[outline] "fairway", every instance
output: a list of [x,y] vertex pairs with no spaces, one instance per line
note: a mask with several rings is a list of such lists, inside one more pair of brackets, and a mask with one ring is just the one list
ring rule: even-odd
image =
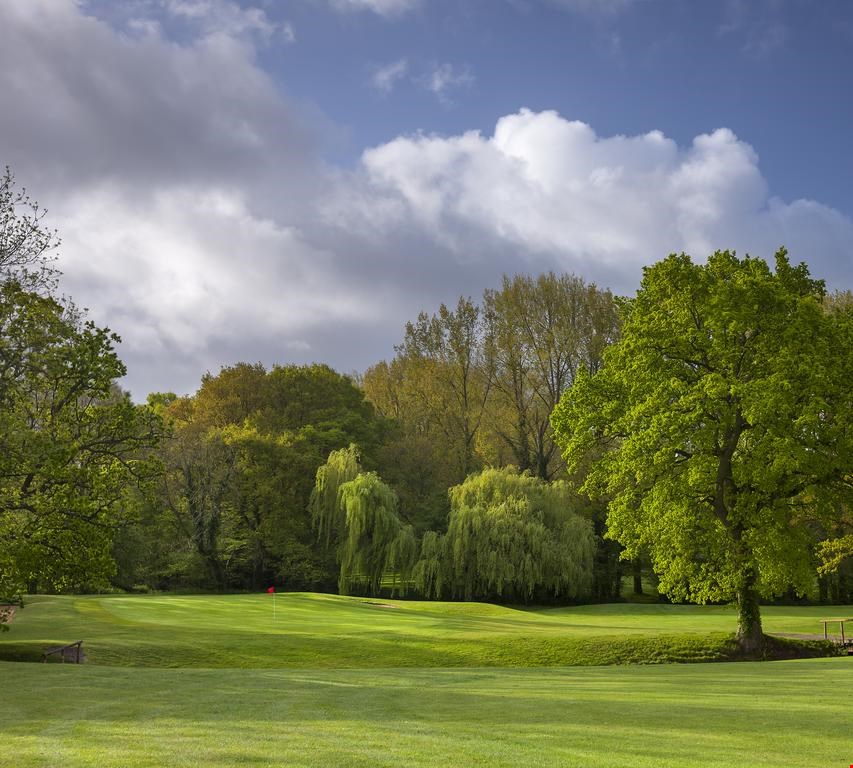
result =
[[[692,639],[733,632],[736,617],[731,609],[660,605],[608,605],[553,609],[521,610],[490,605],[367,600],[326,595],[285,594],[277,596],[275,620],[269,595],[57,597],[34,597],[0,640],[1,657],[27,656],[54,643],[84,639],[90,661],[84,666],[1,662],[0,732],[4,735],[1,766],[97,766],[101,768],[172,766],[508,766],[844,766],[853,762],[853,720],[844,693],[853,687],[853,659],[835,658],[780,662],[570,667],[572,655],[587,665],[609,644],[620,649],[634,643],[689,648]],[[815,632],[826,607],[764,609],[768,631]]]
[[[631,661],[702,660],[724,652],[737,623],[732,607],[616,604],[544,609],[518,609],[488,604],[380,600],[305,593],[277,594],[275,619],[271,595],[191,596],[35,596],[17,616],[11,632],[0,638],[0,659],[38,659],[45,647],[83,639],[90,664],[121,666],[248,668],[322,668],[597,665]],[[764,611],[766,632],[817,633],[826,607],[767,607]]]

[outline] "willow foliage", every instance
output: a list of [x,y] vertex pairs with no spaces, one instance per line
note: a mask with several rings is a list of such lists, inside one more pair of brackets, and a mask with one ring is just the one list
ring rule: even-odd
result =
[[316,474],[315,485],[310,497],[309,506],[313,525],[317,529],[319,538],[325,539],[326,547],[330,545],[337,534],[343,530],[345,522],[345,512],[338,502],[338,494],[341,486],[355,479],[361,470],[358,447],[351,443],[348,448],[332,451],[326,463],[318,468]]
[[448,531],[442,542],[425,539],[421,558],[415,570],[416,583],[427,594],[438,595],[445,583],[454,596],[467,599],[499,597],[529,601],[540,593],[574,598],[587,594],[591,586],[594,540],[591,524],[571,511],[571,497],[563,484],[549,484],[527,474],[520,474],[513,468],[485,470],[450,490],[451,510]]
[[411,526],[403,525],[397,514],[397,496],[375,473],[359,473],[354,479],[340,486],[338,502],[344,516],[344,529],[339,550],[340,566],[339,587],[342,594],[348,593],[354,584],[365,584],[372,595],[378,593],[384,574],[391,574],[405,583],[410,577],[413,565],[417,557],[417,543]]
[[439,599],[441,596],[445,581],[444,570],[444,548],[445,538],[434,531],[426,531],[421,542],[420,556],[414,566],[412,576],[416,590],[425,597]]

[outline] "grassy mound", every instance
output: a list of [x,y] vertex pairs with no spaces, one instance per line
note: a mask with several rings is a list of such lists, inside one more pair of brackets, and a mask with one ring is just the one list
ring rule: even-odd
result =
[[[271,668],[518,667],[724,661],[739,658],[732,632],[735,622],[733,610],[717,607],[627,604],[540,609],[517,609],[485,604],[388,601],[300,593],[277,595],[275,614],[269,595],[185,596],[37,597],[19,613],[13,630],[0,637],[0,660],[37,661],[45,648],[82,639],[90,665],[156,667]],[[769,608],[765,624],[777,631],[802,632],[805,626],[814,629],[821,609]],[[790,658],[829,655],[831,645],[776,639],[769,642],[765,658]]]

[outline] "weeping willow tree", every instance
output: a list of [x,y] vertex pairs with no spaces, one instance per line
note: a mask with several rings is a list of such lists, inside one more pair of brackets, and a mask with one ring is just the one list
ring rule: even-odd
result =
[[588,594],[591,586],[594,549],[594,539],[591,523],[571,511],[572,499],[564,484],[549,484],[527,474],[520,474],[513,468],[485,470],[450,490],[451,510],[448,530],[444,539],[424,537],[421,557],[415,568],[416,585],[428,596],[438,596],[445,586],[452,596],[466,599],[499,598],[529,601],[535,597],[548,595],[575,598]]
[[397,514],[397,497],[375,472],[358,474],[354,479],[341,485],[338,492],[338,502],[344,516],[344,530],[339,549],[340,566],[339,589],[342,594],[348,594],[356,584],[366,586],[370,594],[378,594],[384,574],[392,574],[396,587],[398,578],[403,586],[408,582],[418,551],[417,543],[411,526],[402,524]]
[[357,445],[350,444],[348,448],[331,452],[326,463],[317,469],[315,484],[310,496],[309,507],[313,524],[318,533],[319,538],[324,540],[327,547],[331,545],[335,539],[345,527],[345,512],[339,503],[338,496],[341,486],[355,479],[361,471],[359,452]]
[[434,531],[426,531],[423,536],[421,543],[420,554],[412,572],[412,576],[415,588],[424,597],[437,599],[441,597],[445,582],[445,538]]

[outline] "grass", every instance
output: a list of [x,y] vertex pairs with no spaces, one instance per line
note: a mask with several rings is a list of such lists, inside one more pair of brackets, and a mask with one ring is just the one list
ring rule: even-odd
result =
[[[676,653],[701,658],[720,636],[724,645],[735,625],[730,609],[663,605],[621,605],[520,611],[491,605],[378,601],[305,594],[280,594],[275,622],[268,595],[229,596],[37,597],[17,615],[11,631],[0,636],[0,658],[31,658],[49,645],[84,639],[90,662],[83,666],[0,662],[0,766],[33,767],[264,766],[634,766],[644,767],[845,766],[853,763],[848,692],[853,686],[853,659],[834,658],[787,661],[648,666],[566,666],[607,661],[610,654],[640,647],[643,662]],[[826,608],[777,607],[764,609],[766,630],[817,633]],[[848,607],[830,609],[828,613],[853,615]]]
[[[36,597],[17,615],[12,632],[0,637],[0,660],[37,660],[46,647],[83,639],[90,664],[122,666],[248,668],[317,668],[522,666],[596,665],[631,662],[700,661],[732,658],[735,615],[731,608],[666,605],[605,605],[527,610],[485,604],[371,600],[304,593],[277,594],[275,619],[270,595]],[[764,621],[767,632],[818,633],[825,608],[765,607]]]

